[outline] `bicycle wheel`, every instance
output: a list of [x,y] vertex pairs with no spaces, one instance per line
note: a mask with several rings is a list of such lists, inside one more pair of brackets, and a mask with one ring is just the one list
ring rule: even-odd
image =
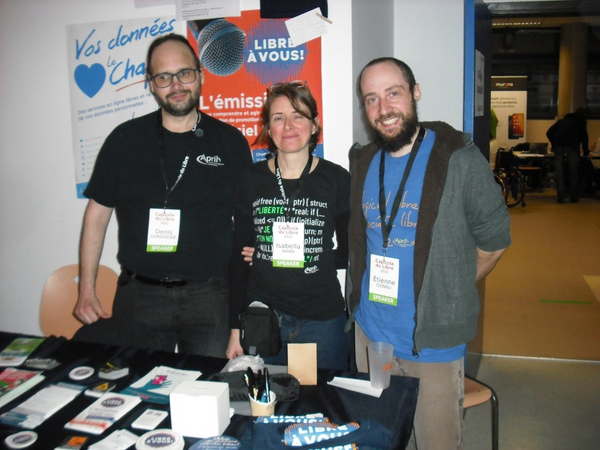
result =
[[525,178],[521,172],[517,170],[511,170],[506,179],[505,178],[506,190],[506,194],[505,196],[507,207],[512,207],[521,204],[524,208],[525,204],[524,200],[526,188],[526,182]]
[[494,179],[496,182],[501,188],[501,194],[505,201],[506,202],[508,198],[508,193],[506,187],[506,185],[504,181],[503,176],[496,173],[494,173]]

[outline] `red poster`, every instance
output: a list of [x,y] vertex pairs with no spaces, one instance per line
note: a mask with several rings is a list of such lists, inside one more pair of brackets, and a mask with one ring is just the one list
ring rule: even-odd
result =
[[[242,11],[242,16],[210,20],[188,21],[188,40],[196,50],[204,67],[205,77],[205,85],[200,100],[200,109],[210,115],[240,129],[252,147],[253,158],[255,162],[264,158],[268,150],[252,145],[260,131],[260,112],[266,98],[268,87],[276,83],[298,80],[306,80],[319,108],[319,120],[323,126],[321,72],[321,39],[316,39],[294,47],[289,36],[284,19],[261,19],[258,10]],[[316,156],[323,156],[323,144],[322,137],[315,151]]]

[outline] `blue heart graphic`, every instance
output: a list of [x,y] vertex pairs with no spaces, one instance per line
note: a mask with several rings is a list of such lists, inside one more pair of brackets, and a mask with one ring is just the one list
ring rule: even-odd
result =
[[104,84],[106,73],[104,68],[100,63],[96,63],[89,67],[84,64],[79,65],[75,70],[74,75],[75,80],[78,86],[87,96],[91,98],[97,94]]

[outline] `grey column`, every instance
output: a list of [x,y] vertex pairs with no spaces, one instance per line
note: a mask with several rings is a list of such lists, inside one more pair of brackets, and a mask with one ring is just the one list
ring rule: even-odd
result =
[[561,36],[559,58],[558,106],[557,111],[558,118],[562,118],[567,113],[572,112],[579,107],[586,107],[586,82],[587,60],[587,41],[588,25],[584,23],[565,24],[561,28]]

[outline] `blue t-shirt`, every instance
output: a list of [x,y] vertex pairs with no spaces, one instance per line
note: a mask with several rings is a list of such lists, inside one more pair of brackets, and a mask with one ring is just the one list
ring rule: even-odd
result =
[[[361,300],[356,312],[356,320],[370,340],[388,342],[394,345],[394,355],[399,358],[422,362],[445,362],[454,361],[464,356],[465,344],[446,349],[436,349],[424,348],[420,350],[417,359],[413,354],[414,343],[413,336],[415,325],[415,307],[413,273],[414,247],[424,177],[427,164],[435,138],[435,132],[427,130],[408,178],[397,215],[390,233],[386,256],[399,259],[399,269],[397,305],[386,304],[369,300],[370,261],[372,254],[381,255],[383,241],[379,205],[379,179],[380,151],[374,157],[367,173],[363,195],[363,211],[367,224],[366,230],[367,244],[367,265],[361,288]],[[386,153],[384,182],[386,201],[386,223],[388,219],[409,158],[409,154],[399,157],[393,157]]]

